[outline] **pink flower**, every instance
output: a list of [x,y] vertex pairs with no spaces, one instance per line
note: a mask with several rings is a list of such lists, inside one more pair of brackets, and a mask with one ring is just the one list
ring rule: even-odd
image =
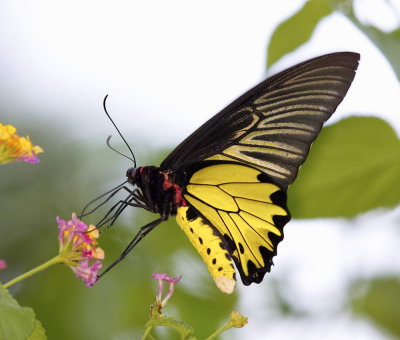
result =
[[92,265],[89,265],[89,260],[82,260],[84,261],[80,261],[78,266],[77,267],[73,267],[71,268],[74,272],[78,278],[82,279],[87,287],[90,288],[96,283],[98,274],[99,271],[103,264],[99,261],[94,262]]
[[[158,307],[159,312],[161,308],[165,306],[167,302],[173,294],[174,290],[174,285],[179,282],[182,276],[178,277],[169,277],[167,274],[163,273],[155,273],[151,275],[154,279],[158,280],[158,286],[156,298],[156,302]],[[169,284],[169,290],[166,296],[162,300],[163,286],[164,281],[168,282]]]
[[1,259],[0,260],[0,270],[5,269],[7,268],[7,264],[5,260]]
[[87,225],[82,221],[78,219],[75,213],[72,214],[72,219],[68,221],[56,217],[59,229],[59,242],[60,240],[59,252],[63,262],[70,266],[78,278],[82,279],[87,287],[92,287],[97,279],[98,272],[102,265],[101,261],[96,261],[90,265],[90,261],[104,259],[104,252],[101,248],[97,247],[97,238],[99,237],[99,233],[94,225]]

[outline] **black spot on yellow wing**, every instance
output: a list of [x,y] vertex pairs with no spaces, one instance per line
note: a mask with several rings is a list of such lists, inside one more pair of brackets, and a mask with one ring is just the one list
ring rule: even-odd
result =
[[193,208],[189,207],[188,208],[186,211],[186,219],[189,221],[191,221],[197,218],[198,218],[198,216],[196,212],[195,212]]

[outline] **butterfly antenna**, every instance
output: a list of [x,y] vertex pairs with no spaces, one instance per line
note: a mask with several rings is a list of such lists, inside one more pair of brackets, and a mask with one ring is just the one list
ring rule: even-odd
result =
[[114,126],[120,136],[128,148],[132,156],[132,158],[128,157],[129,156],[124,155],[116,150],[110,146],[109,141],[111,137],[110,135],[107,140],[107,144],[112,150],[125,157],[133,161],[134,165],[135,168],[136,166],[136,162],[135,157],[132,150],[120,131],[112,119],[107,110],[106,105],[106,101],[108,97],[108,93],[104,98],[103,103],[103,108],[107,116]]
[[112,135],[108,136],[106,143],[109,148],[118,154],[132,161],[133,162],[135,167],[136,167],[136,163],[135,160],[128,156],[127,156],[124,154],[120,152],[113,147],[111,146],[110,141],[110,140],[112,136],[110,136]]

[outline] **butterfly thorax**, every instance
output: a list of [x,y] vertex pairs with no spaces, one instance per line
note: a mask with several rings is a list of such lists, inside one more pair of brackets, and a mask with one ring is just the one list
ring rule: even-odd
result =
[[160,168],[153,166],[144,166],[146,167],[132,168],[128,169],[127,173],[128,183],[129,183],[137,187],[141,192],[143,198],[143,202],[148,210],[155,213],[159,213],[163,218],[167,219],[169,215],[176,215],[178,207],[182,206],[186,206],[186,202],[183,197],[182,188],[174,182],[174,177],[172,172],[163,172]]

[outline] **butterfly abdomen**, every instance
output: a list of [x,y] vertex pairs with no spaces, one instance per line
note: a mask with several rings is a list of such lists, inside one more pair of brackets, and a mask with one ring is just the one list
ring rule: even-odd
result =
[[219,289],[225,293],[233,293],[236,284],[235,273],[230,254],[223,243],[220,236],[216,234],[214,229],[201,217],[196,214],[193,208],[187,206],[183,207],[178,208],[176,219],[178,224],[185,233],[202,258]]

